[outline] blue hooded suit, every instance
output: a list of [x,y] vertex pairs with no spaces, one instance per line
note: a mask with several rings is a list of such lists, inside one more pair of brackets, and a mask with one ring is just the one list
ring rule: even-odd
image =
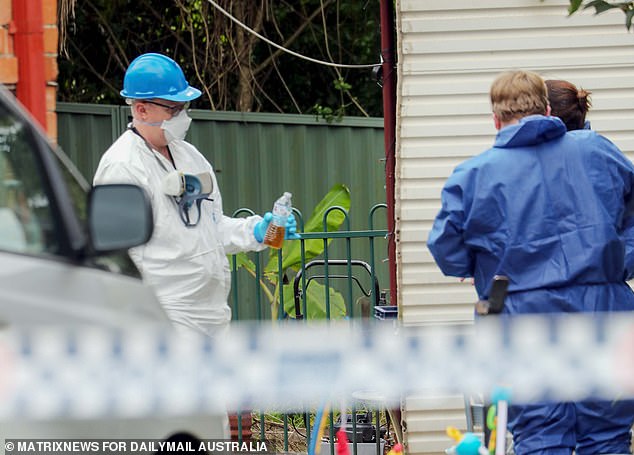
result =
[[[634,275],[634,167],[618,148],[605,138],[590,130],[568,132],[560,118],[532,115],[500,130],[492,148],[458,166],[447,181],[442,191],[442,206],[429,235],[427,246],[444,274],[459,277],[473,277],[479,298],[487,299],[494,275],[506,275],[509,279],[509,293],[505,301],[504,313],[593,312],[634,311],[634,294],[625,281]],[[629,402],[606,403],[588,402],[511,407],[509,423],[514,435],[516,453],[569,454],[576,445],[576,455],[604,453],[629,453],[630,429],[634,419],[634,409]]]

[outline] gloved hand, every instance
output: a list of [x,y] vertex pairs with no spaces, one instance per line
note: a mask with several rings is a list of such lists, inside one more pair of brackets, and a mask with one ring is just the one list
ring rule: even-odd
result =
[[273,216],[271,212],[266,212],[263,217],[262,220],[257,223],[254,228],[254,236],[256,240],[260,243],[262,243],[267,230],[271,220]]
[[[254,228],[254,235],[256,239],[259,243],[262,243],[269,225],[273,217],[272,212],[266,212],[263,217],[263,219],[256,224]],[[288,216],[285,227],[285,240],[296,240],[301,238],[296,232],[297,223],[293,214]]]
[[292,213],[287,219],[287,222],[285,228],[285,240],[297,240],[302,239],[300,235],[296,233],[297,225],[296,219]]

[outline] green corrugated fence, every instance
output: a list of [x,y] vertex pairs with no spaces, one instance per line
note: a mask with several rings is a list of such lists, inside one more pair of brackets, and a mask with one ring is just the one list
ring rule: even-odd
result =
[[[214,166],[222,193],[225,213],[232,213],[243,207],[248,207],[259,214],[272,209],[273,202],[285,191],[293,192],[293,205],[308,213],[337,182],[346,185],[351,191],[351,212],[354,222],[362,222],[354,228],[362,228],[363,217],[374,205],[385,201],[385,182],[383,120],[379,118],[345,118],[342,122],[329,124],[312,116],[253,113],[219,112],[193,110],[189,112],[193,122],[187,137]],[[102,154],[125,129],[129,118],[129,107],[122,106],[57,103],[58,143],[90,182]]]
[[[224,212],[231,215],[244,206],[259,214],[271,210],[274,201],[285,191],[293,192],[293,205],[307,218],[311,215],[313,208],[335,184],[343,184],[350,189],[350,205],[348,221],[352,230],[368,229],[367,215],[374,206],[385,201],[385,182],[382,119],[348,118],[339,123],[329,124],[312,116],[253,113],[219,112],[192,110],[190,114],[193,120],[187,139],[195,145],[214,166],[223,197]],[[122,106],[57,103],[59,144],[87,179],[91,181],[101,155],[125,129],[129,119],[129,107]],[[268,309],[258,309],[253,293],[242,291],[245,297],[234,310],[241,319],[256,319],[270,314]],[[376,268],[382,288],[388,286],[387,251],[381,247],[379,264]],[[368,244],[353,242],[352,249],[355,257],[368,257]],[[375,225],[382,230],[387,226],[384,209],[376,218]]]

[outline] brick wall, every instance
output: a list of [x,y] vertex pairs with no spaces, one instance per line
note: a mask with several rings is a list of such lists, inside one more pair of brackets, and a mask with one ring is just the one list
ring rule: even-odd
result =
[[[57,0],[42,0],[42,9],[44,61],[46,85],[46,130],[49,137],[52,141],[56,141],[57,137],[56,98],[58,69],[57,64],[58,33],[57,24]],[[14,92],[18,81],[18,70],[19,60],[14,51],[13,36],[14,30],[12,0],[0,0],[0,82]]]
[[45,77],[47,82],[46,93],[46,108],[47,112],[46,117],[46,129],[49,136],[52,140],[57,141],[57,135],[56,100],[58,70],[57,61],[58,38],[57,17],[57,0],[42,0],[44,32]]
[[0,0],[0,81],[11,89],[15,89],[18,77],[18,67],[17,59],[14,54],[12,37],[10,33],[11,29],[12,9],[12,0]]

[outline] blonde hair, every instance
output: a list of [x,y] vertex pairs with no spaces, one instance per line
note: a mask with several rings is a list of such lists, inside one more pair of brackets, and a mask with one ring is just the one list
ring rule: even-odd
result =
[[536,73],[528,71],[518,70],[503,73],[496,78],[491,87],[490,92],[490,96],[493,112],[501,122],[506,122],[519,119],[526,116],[538,114],[545,115],[547,111],[548,103],[548,98],[546,85],[542,77]]

